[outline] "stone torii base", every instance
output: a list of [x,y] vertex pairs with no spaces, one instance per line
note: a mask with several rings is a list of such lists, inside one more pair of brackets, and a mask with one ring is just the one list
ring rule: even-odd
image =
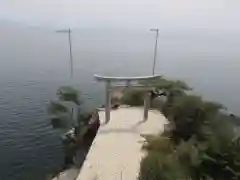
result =
[[[106,86],[105,95],[105,119],[106,123],[108,123],[110,119],[111,103],[111,95],[112,91],[116,90],[120,88],[128,88],[141,90],[145,92],[144,95],[144,110],[143,119],[144,121],[147,120],[148,116],[148,112],[150,104],[150,94],[149,92],[154,88],[152,87],[146,83],[145,85],[140,85],[139,86],[138,81],[143,80],[148,81],[160,78],[162,76],[158,75],[149,76],[133,77],[109,77],[105,76],[95,75],[95,79],[98,81],[102,81],[105,82]],[[118,83],[120,82],[124,82],[127,84],[123,85],[118,85],[112,83]],[[133,82],[136,84],[131,84]]]

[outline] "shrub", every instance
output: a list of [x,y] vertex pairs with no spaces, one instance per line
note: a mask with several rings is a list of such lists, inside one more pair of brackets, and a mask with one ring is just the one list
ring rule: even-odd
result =
[[[205,142],[200,142],[193,138],[192,138],[187,141],[182,141],[176,144],[168,137],[156,136],[145,136],[146,140],[142,148],[148,152],[146,156],[142,159],[139,177],[140,180],[152,180],[185,179],[200,180],[204,179],[219,180],[229,180],[240,179],[240,147],[236,138],[234,141],[234,136],[232,133],[224,135],[222,132],[219,132],[220,127],[218,127],[213,129],[214,133],[210,134]],[[223,122],[225,120],[221,120],[223,124],[215,124],[214,126],[223,126],[230,130],[232,125],[228,122]]]
[[152,86],[156,88],[157,89],[171,91],[169,90],[178,89],[183,91],[187,91],[193,89],[187,85],[184,81],[176,80],[169,80],[162,77],[159,78],[154,80],[148,81],[141,81],[140,84],[147,84]]
[[80,105],[80,99],[79,101],[80,92],[77,90],[69,86],[62,86],[64,87],[60,87],[57,92],[58,99],[61,101],[70,101],[76,103],[78,105]]
[[84,124],[88,124],[89,121],[91,117],[92,113],[88,112],[81,112],[83,113],[79,113],[78,116],[78,123],[79,125]]
[[157,151],[157,152],[161,151],[161,153],[163,153],[167,154],[174,151],[174,145],[172,141],[171,141],[169,137],[163,137],[159,135],[160,136],[152,135],[144,135],[145,141],[142,147],[144,149],[142,150],[153,151]]
[[192,142],[183,142],[177,149],[169,138],[158,136],[145,136],[146,141],[144,144],[143,148],[149,152],[142,160],[140,165],[140,169],[139,180],[185,180],[190,179],[189,170],[190,164],[196,163],[198,159],[197,149],[193,146]]
[[55,102],[51,101],[48,106],[48,110],[47,108],[49,114],[53,114],[64,113],[68,112],[68,109],[63,105],[57,102]]
[[143,92],[138,90],[127,90],[124,94],[121,101],[124,104],[134,106],[140,106],[144,104],[143,96]]
[[239,138],[235,135],[234,131],[234,127],[232,123],[226,115],[218,114],[210,123],[210,130],[211,132],[205,142],[206,145],[204,149],[201,150],[201,163],[197,169],[199,172],[199,174],[206,174],[213,179],[219,180],[227,180],[240,179],[240,147],[238,141]]
[[[232,122],[236,122],[239,118],[235,116],[231,117],[221,113],[220,110],[225,107],[218,103],[205,101],[199,96],[188,95],[184,92],[189,89],[187,85],[178,81],[172,81],[171,80],[172,85],[168,84],[170,81],[165,80],[161,80],[161,84],[155,87],[166,89],[168,90],[167,95],[168,98],[163,107],[163,113],[170,120],[169,128],[160,136],[145,136],[146,141],[143,145],[143,149],[147,151],[146,156],[142,159],[139,177],[140,180],[169,180],[181,179],[204,180],[240,180],[240,139],[236,128]],[[178,86],[177,91],[173,86]]]
[[[83,113],[79,111],[81,102],[80,98],[80,94],[79,91],[73,88],[68,86],[63,86],[65,87],[61,87],[58,89],[56,94],[58,99],[57,101],[51,101],[48,106],[48,113],[51,114],[51,122],[54,127],[65,128],[63,129],[70,128],[77,123],[80,124],[77,122],[75,122],[75,118],[73,118],[73,108],[76,109],[77,112],[75,113],[81,114],[83,117]],[[86,119],[82,118],[80,118],[84,120]],[[79,117],[78,120],[79,122]]]
[[180,141],[181,139],[186,140],[190,139],[192,136],[196,136],[200,141],[205,135],[203,131],[204,126],[208,123],[208,121],[218,113],[218,111],[222,106],[216,103],[216,104],[212,102],[205,102],[198,96],[189,95],[185,95],[183,96],[175,97],[175,98],[171,106],[167,105],[164,109],[164,114],[173,124],[172,134],[171,138],[176,142]]
[[141,180],[188,180],[190,179],[186,173],[185,175],[185,172],[180,163],[173,155],[164,156],[156,152],[152,152],[147,156],[142,159],[140,166],[140,173],[138,179]]

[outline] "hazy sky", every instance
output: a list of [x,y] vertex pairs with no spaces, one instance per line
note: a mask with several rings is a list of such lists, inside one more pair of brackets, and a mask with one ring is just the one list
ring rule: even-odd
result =
[[0,0],[0,19],[6,21],[13,21],[32,25],[51,26],[89,27],[99,27],[126,28],[124,27],[133,28],[165,27],[167,28],[192,28],[225,29],[240,29],[240,4],[239,0]]

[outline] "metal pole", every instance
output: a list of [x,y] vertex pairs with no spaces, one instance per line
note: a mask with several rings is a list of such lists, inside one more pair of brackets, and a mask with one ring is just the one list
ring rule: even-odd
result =
[[72,49],[71,33],[70,27],[68,33],[69,37],[68,35],[69,39],[69,43],[70,57],[70,64],[71,78],[73,77],[73,62]]
[[155,31],[156,33],[156,37],[154,51],[154,57],[153,64],[152,73],[154,76],[155,72],[155,68],[157,55],[157,51],[158,41],[159,29],[151,29],[151,31]]
[[71,29],[70,28],[66,30],[58,30],[55,32],[60,33],[68,33],[69,46],[70,56],[70,75],[72,79],[73,75],[73,62],[72,47],[71,33]]

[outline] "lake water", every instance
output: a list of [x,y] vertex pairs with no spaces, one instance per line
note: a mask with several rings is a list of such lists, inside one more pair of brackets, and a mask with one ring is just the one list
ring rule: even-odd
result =
[[[84,98],[85,106],[90,107],[95,107],[103,103],[103,85],[94,81],[93,74],[118,75],[130,76],[147,75],[151,74],[154,37],[154,34],[144,30],[107,30],[79,29],[73,30],[74,79],[69,80],[69,67],[68,40],[66,34],[56,34],[54,29],[27,27],[20,25],[2,23],[0,29],[0,180],[42,180],[46,175],[59,167],[63,162],[63,152],[61,148],[60,132],[51,128],[46,111],[48,101],[55,98],[54,94],[58,87],[64,85],[73,85],[81,90]],[[208,99],[224,103],[232,112],[239,114],[240,100],[239,94],[240,86],[238,79],[240,79],[240,34],[225,31],[217,32],[210,32],[206,30],[168,30],[162,29],[159,38],[159,48],[156,72],[165,76],[184,80],[194,87],[196,93]]]

